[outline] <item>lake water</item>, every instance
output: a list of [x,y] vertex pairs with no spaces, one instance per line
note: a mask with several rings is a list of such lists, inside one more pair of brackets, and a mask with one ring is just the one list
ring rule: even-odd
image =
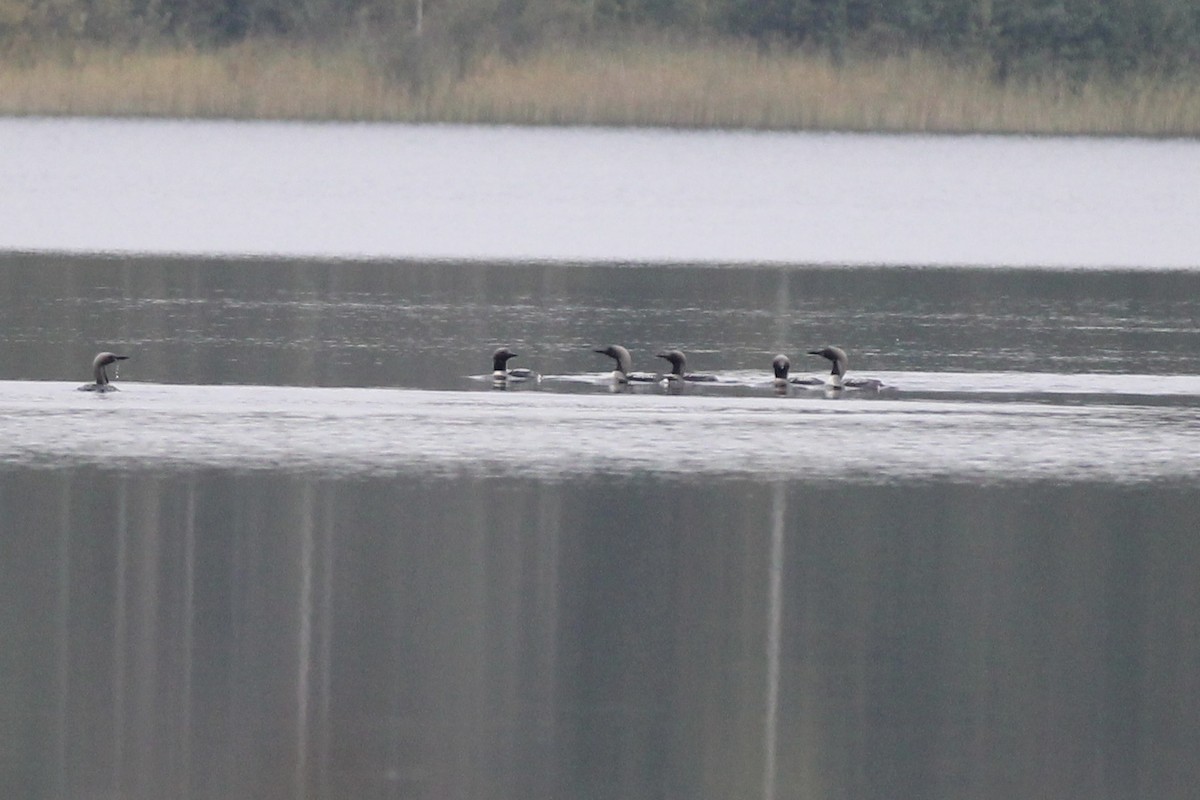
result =
[[382,258],[777,263],[1193,268],[1200,250],[1200,142],[996,137],[919,137],[492,128],[434,126],[63,120],[0,120],[0,204],[5,216],[0,249]]
[[[0,531],[0,796],[39,798],[830,798],[1193,797],[1200,771],[1200,281],[1198,143],[141,122],[0,120]],[[662,369],[657,351],[678,346],[715,384],[614,386],[596,346],[626,344],[638,370]],[[829,371],[809,350],[831,342],[849,351],[851,374],[882,379],[883,392],[771,387],[771,358],[786,352],[798,376]],[[504,343],[544,376],[539,384],[493,386],[489,352]],[[113,394],[77,393],[99,349],[125,352]]]

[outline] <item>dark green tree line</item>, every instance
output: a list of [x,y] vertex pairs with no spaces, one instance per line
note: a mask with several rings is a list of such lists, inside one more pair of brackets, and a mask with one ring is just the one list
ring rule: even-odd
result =
[[1200,0],[0,0],[0,43],[16,40],[83,39],[121,45],[163,41],[198,46],[235,42],[250,37],[287,37],[308,41],[366,35],[414,47],[420,36],[431,40],[422,47],[447,47],[461,53],[493,48],[509,53],[555,41],[622,36],[639,30],[678,36],[733,37],[751,40],[764,47],[804,48],[841,57],[890,55],[916,49],[967,59],[989,59],[998,78],[1053,70],[1078,75],[1176,72],[1200,66]]

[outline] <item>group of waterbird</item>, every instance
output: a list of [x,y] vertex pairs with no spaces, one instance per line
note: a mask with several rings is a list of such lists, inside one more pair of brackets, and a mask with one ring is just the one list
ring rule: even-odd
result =
[[[655,355],[671,364],[670,373],[633,372],[631,351],[621,345],[612,344],[592,351],[612,358],[616,364],[610,378],[616,384],[643,383],[713,383],[719,381],[716,375],[687,372],[686,367],[686,355],[678,349],[667,349]],[[879,390],[885,387],[878,379],[845,378],[848,362],[846,352],[838,347],[828,346],[821,349],[809,350],[808,354],[821,356],[831,361],[832,369],[828,379],[789,377],[790,361],[786,355],[780,354],[773,359],[774,387],[784,389],[791,385],[821,387],[838,390],[845,389]],[[501,385],[509,382],[540,381],[541,376],[533,370],[526,368],[508,369],[508,362],[519,355],[507,347],[500,347],[493,352],[493,381]],[[119,355],[109,352],[100,352],[93,359],[93,382],[79,387],[80,391],[108,392],[117,390],[110,382],[107,371],[109,365],[128,359],[127,355]]]
[[[716,375],[688,372],[686,368],[686,355],[678,349],[669,349],[655,354],[671,364],[671,372],[664,373],[634,372],[630,350],[621,345],[613,344],[602,348],[594,348],[592,352],[610,357],[616,363],[610,379],[616,384],[657,383],[673,384],[694,383],[716,383],[719,379]],[[809,355],[822,356],[832,364],[828,378],[810,377],[789,377],[790,361],[786,355],[776,355],[772,362],[774,373],[773,386],[784,390],[790,386],[802,386],[837,390],[852,389],[877,391],[886,387],[877,379],[847,378],[848,358],[844,350],[833,345],[807,351]],[[505,346],[497,349],[493,354],[493,380],[498,386],[512,382],[540,381],[541,376],[532,369],[508,369],[507,362],[520,355]]]
[[816,378],[807,378],[789,377],[790,361],[784,354],[777,355],[772,362],[775,377],[773,382],[777,386],[797,385],[810,386],[825,386],[835,389],[848,389],[879,390],[885,388],[880,380],[868,378],[845,378],[848,365],[848,358],[844,350],[835,346],[827,346],[820,349],[806,351],[808,354],[822,356],[831,362],[831,373],[827,381]]
[[672,366],[671,372],[666,374],[633,372],[632,367],[632,358],[628,349],[620,345],[610,345],[604,348],[593,349],[593,352],[614,358],[616,368],[612,374],[613,380],[618,383],[643,382],[655,382],[664,381],[669,383],[686,382],[716,382],[718,377],[712,375],[686,372],[686,357],[682,351],[673,349],[657,353],[656,357],[668,361]]

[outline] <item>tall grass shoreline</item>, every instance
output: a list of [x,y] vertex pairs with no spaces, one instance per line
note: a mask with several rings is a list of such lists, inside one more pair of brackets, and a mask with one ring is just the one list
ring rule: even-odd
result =
[[297,48],[267,41],[253,41],[219,49],[149,49],[130,52],[94,47],[69,52],[0,59],[0,116],[130,116],[143,117],[432,122],[487,124],[639,126],[736,129],[1197,137],[1200,133],[1200,81],[1137,76],[1118,82],[1097,79],[1076,83],[1061,79],[997,83],[985,66],[957,65],[927,54],[853,60],[837,65],[821,55],[764,52],[732,43],[600,45],[543,49],[518,59],[483,57],[455,79],[443,74],[409,81],[370,49],[350,47]]

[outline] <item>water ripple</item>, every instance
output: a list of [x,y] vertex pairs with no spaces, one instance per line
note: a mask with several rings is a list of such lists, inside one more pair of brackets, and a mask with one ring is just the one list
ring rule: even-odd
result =
[[173,471],[211,467],[345,475],[410,474],[522,475],[549,478],[596,473],[674,475],[686,480],[706,476],[755,476],[883,482],[930,479],[977,482],[1023,480],[1135,482],[1200,478],[1200,420],[1193,406],[1091,402],[1072,404],[1003,400],[912,397],[860,398],[688,395],[527,392],[449,392],[385,389],[123,384],[124,391],[100,396],[73,391],[73,385],[51,382],[0,382],[0,464],[55,468],[79,466]]

